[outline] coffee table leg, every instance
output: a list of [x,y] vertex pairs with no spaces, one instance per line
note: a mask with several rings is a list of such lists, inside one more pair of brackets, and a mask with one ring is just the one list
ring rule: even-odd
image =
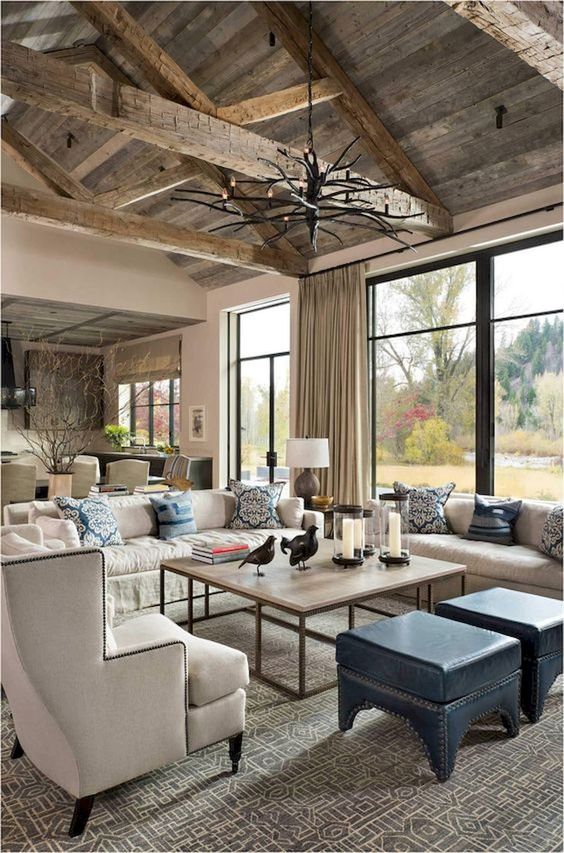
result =
[[209,593],[209,585],[205,583],[204,588],[204,616],[209,619],[209,604],[210,600]]
[[348,606],[348,625],[349,629],[350,629],[354,628],[355,624],[355,609],[354,604]]
[[303,698],[305,695],[306,689],[306,660],[305,656],[306,652],[306,633],[305,616],[301,615],[299,617],[299,650],[298,654],[299,678],[299,683],[298,692],[299,698]]
[[461,576],[461,594],[463,597],[466,593],[466,576],[464,572]]
[[428,613],[433,613],[433,589],[432,584],[427,584],[427,607]]
[[419,610],[421,609],[421,588],[418,586],[416,589],[416,609]]
[[160,568],[160,614],[164,616],[165,610],[165,570],[162,568]]
[[262,605],[258,602],[255,606],[255,674],[260,675],[261,673],[261,663],[262,641]]
[[193,633],[193,579],[188,577],[188,587],[187,610],[187,629],[189,633]]

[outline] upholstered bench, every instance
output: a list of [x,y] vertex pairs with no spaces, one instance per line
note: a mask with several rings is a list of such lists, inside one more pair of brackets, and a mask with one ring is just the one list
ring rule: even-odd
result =
[[459,743],[472,722],[493,711],[498,711],[509,736],[517,736],[519,729],[519,686],[521,653],[519,641],[509,637],[419,611],[387,619],[344,632],[337,637],[336,657],[338,664],[339,704],[339,728],[343,731],[350,729],[359,710],[373,707],[383,710],[403,719],[422,741],[432,769],[440,781],[446,781],[452,772]]
[[562,640],[563,606],[559,600],[503,588],[493,588],[439,603],[435,612],[442,617],[489,629],[516,638],[521,642],[522,658],[521,707],[531,722],[537,722],[540,718],[548,691],[563,667],[563,644]]

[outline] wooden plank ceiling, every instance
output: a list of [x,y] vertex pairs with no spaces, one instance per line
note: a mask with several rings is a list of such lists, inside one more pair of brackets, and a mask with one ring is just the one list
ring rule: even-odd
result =
[[[367,139],[355,171],[375,180],[387,180],[387,163],[402,155],[406,161],[404,188],[421,198],[437,201],[453,215],[557,183],[561,180],[561,91],[515,52],[443,2],[315,2],[314,27],[323,44],[317,50],[316,76],[322,79],[314,112],[315,145],[319,154],[329,162],[355,137],[347,113],[352,103],[366,119],[367,134],[382,125],[396,147],[377,152]],[[194,97],[193,108],[229,119],[228,106],[248,101],[235,119],[253,134],[301,148],[306,134],[306,113],[301,110],[248,123],[247,110],[265,108],[260,97],[303,84],[299,38],[290,38],[282,25],[291,26],[296,10],[305,13],[306,4],[276,4],[185,2],[129,2],[122,5],[167,56],[158,60],[168,75],[176,65],[196,87],[181,99],[155,77],[145,58],[91,24],[97,4],[54,2],[3,2],[3,38],[37,51],[54,51],[53,58],[104,74],[184,104]],[[12,154],[20,134],[49,158],[49,179],[57,179],[56,165],[108,206],[199,232],[224,223],[220,215],[194,205],[171,201],[174,184],[187,177],[186,186],[210,189],[233,174],[214,165],[195,172],[188,157],[88,122],[5,99],[2,106],[11,130]],[[173,253],[172,257],[204,288],[219,287],[252,276],[254,271]],[[299,254],[311,256],[305,229],[275,245],[299,266]],[[374,232],[361,228],[339,228],[339,235],[347,247],[374,239]],[[341,248],[335,238],[321,234],[318,255]],[[255,247],[266,237],[246,229],[235,237]],[[496,129],[496,107],[503,104],[507,109],[502,130]],[[357,94],[334,97],[336,83],[339,93],[350,84]],[[67,181],[62,195],[78,198]],[[336,79],[335,60],[347,79]],[[270,28],[277,32],[276,45],[270,46]],[[291,96],[299,101],[304,94],[297,88]],[[219,232],[226,239],[234,236],[230,230]]]

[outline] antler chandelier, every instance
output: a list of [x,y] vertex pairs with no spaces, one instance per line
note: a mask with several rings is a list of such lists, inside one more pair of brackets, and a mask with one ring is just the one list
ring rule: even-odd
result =
[[[277,150],[288,162],[288,172],[275,162],[262,158],[258,159],[272,168],[278,177],[242,181],[231,176],[228,186],[219,194],[203,190],[187,189],[176,189],[183,197],[173,196],[172,200],[202,205],[211,210],[230,215],[233,220],[210,229],[210,233],[233,228],[235,233],[248,226],[269,224],[277,227],[276,233],[263,242],[262,247],[269,246],[301,227],[307,227],[312,250],[316,253],[318,233],[330,234],[343,246],[343,241],[327,224],[357,226],[376,231],[408,248],[413,248],[399,234],[391,221],[412,218],[405,215],[394,215],[389,212],[389,195],[385,192],[393,189],[394,185],[377,183],[361,176],[351,174],[351,170],[360,157],[360,153],[350,162],[343,162],[360,137],[353,140],[343,151],[333,164],[320,169],[317,155],[314,148],[312,83],[313,77],[313,49],[312,2],[309,3],[307,70],[308,104],[308,134],[303,156],[299,157],[282,148]],[[383,209],[378,209],[361,194],[373,190],[383,190]],[[238,185],[249,184],[262,188],[263,194],[249,194],[238,191]],[[410,233],[403,225],[401,231]],[[249,213],[249,201],[253,207]]]

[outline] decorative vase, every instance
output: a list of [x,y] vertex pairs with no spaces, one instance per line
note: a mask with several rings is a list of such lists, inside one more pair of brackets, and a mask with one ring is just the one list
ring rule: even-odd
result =
[[70,473],[63,474],[57,473],[49,473],[48,492],[48,499],[51,499],[56,496],[61,496],[70,497],[72,490],[72,474]]

